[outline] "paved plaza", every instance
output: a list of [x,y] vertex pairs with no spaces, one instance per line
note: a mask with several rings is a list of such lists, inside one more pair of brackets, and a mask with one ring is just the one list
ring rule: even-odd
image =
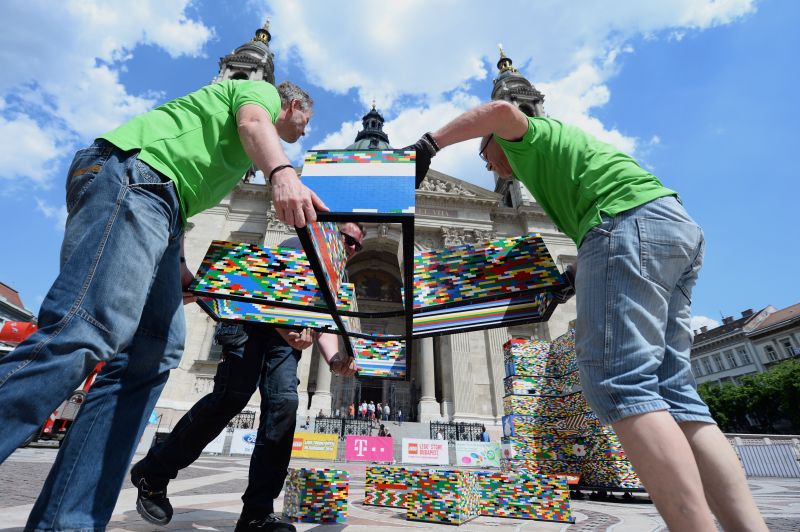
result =
[[[334,530],[371,531],[404,529],[485,531],[492,530],[565,530],[574,531],[605,530],[641,532],[667,529],[652,504],[640,501],[632,503],[582,500],[573,501],[573,512],[577,522],[572,525],[534,521],[481,517],[459,527],[407,521],[404,512],[396,509],[372,507],[363,505],[365,463],[336,463],[314,460],[292,460],[292,467],[331,467],[348,470],[351,474],[348,523],[332,525],[297,524],[298,530]],[[240,497],[246,485],[249,457],[229,457],[203,456],[170,484],[169,492],[176,514],[168,527],[157,527],[141,520],[135,510],[136,491],[126,481],[108,530],[123,531],[170,530],[232,530],[241,508]],[[19,450],[0,466],[0,527],[4,530],[21,530],[37,494],[56,455],[56,448],[39,447]],[[750,484],[771,531],[800,531],[800,479],[751,479]],[[282,508],[282,497],[276,501],[276,512]]]

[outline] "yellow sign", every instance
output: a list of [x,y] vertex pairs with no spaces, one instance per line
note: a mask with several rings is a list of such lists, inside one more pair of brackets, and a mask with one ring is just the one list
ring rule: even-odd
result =
[[334,434],[324,434],[301,432],[296,432],[294,435],[292,451],[292,457],[299,458],[312,458],[337,459],[338,441],[338,435]]

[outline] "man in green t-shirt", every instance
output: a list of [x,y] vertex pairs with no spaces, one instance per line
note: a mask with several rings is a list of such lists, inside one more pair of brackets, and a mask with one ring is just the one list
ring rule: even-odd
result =
[[[60,273],[41,305],[37,332],[0,360],[0,421],[0,463],[7,458],[81,382],[98,361],[106,361],[67,436],[29,518],[27,528],[47,530],[102,530],[109,520],[138,441],[170,371],[179,363],[184,346],[185,326],[182,304],[194,298],[182,292],[194,276],[186,267],[182,246],[185,219],[220,202],[253,164],[264,171],[271,183],[273,204],[280,220],[299,227],[316,220],[315,210],[328,210],[312,191],[301,184],[279,141],[297,142],[311,117],[313,101],[302,89],[286,81],[277,88],[263,81],[222,81],[166,103],[109,132],[76,154],[67,175],[66,200],[68,215],[61,251]],[[299,340],[299,333],[291,331],[289,344]]]
[[584,396],[598,417],[616,431],[628,456],[670,530],[716,531],[711,509],[726,530],[766,530],[735,454],[697,393],[689,362],[692,337],[690,322],[691,293],[701,265],[704,246],[702,229],[687,214],[676,194],[630,157],[574,127],[549,118],[529,118],[508,101],[487,103],[464,113],[433,133],[426,133],[413,147],[417,152],[417,185],[424,179],[432,157],[443,147],[474,138],[481,138],[480,153],[489,171],[521,181],[560,230],[572,238],[579,250],[573,286],[577,292],[576,348]]

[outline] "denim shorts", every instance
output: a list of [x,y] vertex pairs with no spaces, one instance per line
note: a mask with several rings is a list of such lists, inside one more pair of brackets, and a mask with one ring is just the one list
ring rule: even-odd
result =
[[702,263],[704,244],[703,232],[674,196],[657,199],[612,217],[603,215],[603,222],[588,232],[579,249],[576,282],[577,304],[576,349],[584,397],[603,423],[610,424],[626,417],[666,409],[677,422],[696,421],[714,423],[707,406],[698,395],[690,364],[692,333],[690,322],[691,293]]

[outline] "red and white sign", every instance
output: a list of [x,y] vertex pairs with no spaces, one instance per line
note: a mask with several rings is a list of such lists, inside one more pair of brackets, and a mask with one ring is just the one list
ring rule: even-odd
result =
[[346,441],[346,460],[353,461],[390,462],[394,461],[393,448],[393,438],[389,437],[359,436],[347,436]]
[[412,439],[404,437],[402,447],[402,463],[409,463],[443,465],[449,464],[449,453],[447,440]]
[[4,323],[0,329],[0,341],[13,345],[17,345],[37,330],[37,326],[35,324],[27,322],[21,322],[9,321]]

